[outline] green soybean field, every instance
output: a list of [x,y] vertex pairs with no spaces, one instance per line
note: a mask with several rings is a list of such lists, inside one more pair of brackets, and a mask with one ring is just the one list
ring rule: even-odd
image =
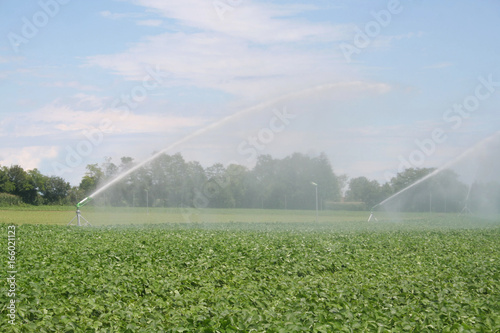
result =
[[[83,227],[43,224],[11,224],[12,220],[0,224],[3,242],[2,279],[0,331],[5,332],[500,332],[500,225],[497,221],[443,214],[414,216],[409,220],[368,222],[346,214],[345,220],[324,217],[318,222],[223,222],[161,223]],[[9,228],[15,230],[15,295],[9,295],[9,255],[7,239]],[[9,317],[9,304],[15,298],[15,320]]]

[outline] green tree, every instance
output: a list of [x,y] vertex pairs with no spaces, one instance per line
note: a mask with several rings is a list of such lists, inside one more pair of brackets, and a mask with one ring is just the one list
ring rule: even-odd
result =
[[181,206],[184,202],[184,198],[185,192],[183,188],[186,180],[186,164],[181,154],[177,154],[173,155],[163,154],[153,161],[150,166],[151,174],[151,189],[155,202],[155,206],[168,206],[172,207]]
[[265,155],[259,156],[257,163],[251,174],[255,180],[254,186],[250,187],[249,193],[258,198],[257,202],[264,208],[314,209],[316,204],[315,194],[315,190],[311,182],[318,184],[318,194],[321,208],[324,201],[339,200],[341,195],[339,183],[326,154],[322,153],[317,157],[312,157],[299,153],[295,153],[280,160],[274,159],[269,155]]
[[72,186],[69,190],[67,196],[65,200],[65,203],[67,203],[75,205],[83,199],[85,198],[85,194],[83,190],[78,186]]
[[3,193],[7,193],[12,194],[15,190],[15,184],[10,180],[9,175],[9,168],[4,166],[0,168],[0,192]]
[[103,164],[101,168],[104,174],[104,176],[103,174],[104,179],[109,180],[116,176],[118,176],[117,175],[119,171],[119,167],[115,165],[112,161],[112,158],[108,157],[105,157],[105,161]]
[[431,178],[428,186],[430,198],[431,210],[437,212],[457,212],[461,211],[464,205],[464,200],[468,191],[468,187],[459,180],[459,175],[455,172],[451,170],[443,170]]
[[279,181],[277,180],[279,171],[278,170],[278,165],[277,160],[273,159],[271,155],[261,155],[257,157],[257,162],[251,173],[252,179],[253,179],[248,199],[252,203],[252,207],[257,208],[275,208],[279,207],[279,200],[280,194],[276,193],[281,191],[277,188]]
[[42,204],[44,200],[43,200],[42,196],[45,191],[46,183],[49,177],[46,176],[42,174],[39,170],[35,168],[35,169],[27,171],[28,176],[31,180],[34,185],[35,189],[37,193],[37,203]]
[[23,168],[18,165],[14,165],[7,169],[6,177],[7,175],[7,187],[9,187],[11,191],[9,193],[19,196],[25,203],[32,204],[37,204],[38,202],[37,198],[39,196],[36,185],[32,177]]
[[250,180],[249,176],[249,172],[247,168],[243,166],[235,164],[232,164],[227,167],[226,172],[226,176],[229,181],[228,187],[231,194],[234,199],[234,207],[248,207],[247,202],[247,198],[249,194]]
[[346,194],[346,200],[353,202],[364,202],[368,208],[372,207],[381,201],[382,201],[382,193],[380,184],[375,180],[370,181],[365,177],[359,177],[350,180],[349,184],[349,188]]
[[327,200],[330,201],[340,201],[341,197],[341,191],[342,187],[341,182],[343,179],[341,176],[339,181],[339,178],[334,172],[331,164],[326,154],[322,153],[317,157],[313,158],[311,162],[312,164],[312,176],[315,180],[318,185],[318,190],[320,198],[323,201]]
[[183,205],[190,207],[195,207],[201,203],[194,203],[201,196],[203,196],[202,192],[203,188],[207,181],[207,177],[204,169],[200,163],[196,161],[191,161],[186,163],[186,172],[187,178],[185,184],[184,193],[185,191]]
[[390,181],[392,193],[402,192],[385,204],[386,208],[391,210],[412,211],[416,211],[420,212],[427,211],[458,211],[463,202],[467,192],[467,188],[464,184],[460,182],[457,174],[451,170],[442,170],[424,181],[419,181],[437,169],[427,168],[416,169],[410,168],[399,174]]
[[[137,173],[135,172],[129,175],[117,184],[114,185],[112,189],[112,193],[108,195],[107,199],[111,205],[120,206],[136,206],[136,201],[137,191],[136,187],[137,181],[136,177]],[[134,167],[135,165],[134,159],[131,157],[125,156],[120,158],[120,164],[118,168],[118,174],[125,172]],[[139,195],[137,199],[142,198]]]
[[415,183],[435,170],[435,168],[409,168],[399,173],[391,179],[390,183],[393,193],[396,193]]
[[44,188],[42,191],[42,195],[44,199],[45,203],[52,204],[63,204],[64,200],[69,194],[71,188],[70,184],[60,177],[53,176],[51,177],[47,177]]
[[86,167],[87,170],[81,181],[79,186],[83,193],[87,196],[94,192],[104,179],[104,171],[100,168],[98,164],[91,164]]
[[209,206],[215,208],[235,208],[235,200],[231,192],[230,183],[230,178],[224,167],[222,163],[216,163],[205,170],[208,179],[203,188],[204,194],[209,200]]

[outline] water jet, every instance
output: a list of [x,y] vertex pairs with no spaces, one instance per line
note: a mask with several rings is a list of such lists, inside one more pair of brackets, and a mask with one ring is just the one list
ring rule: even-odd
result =
[[[422,183],[445,170],[455,167],[466,158],[471,158],[471,162],[478,159],[478,154],[484,153],[483,151],[488,149],[488,145],[498,143],[498,139],[500,139],[500,131],[496,132],[467,149],[456,157],[446,163],[432,172],[385,199],[378,204],[372,207],[368,222],[375,218],[373,212],[376,207],[381,207],[390,201]],[[467,214],[471,212],[468,206],[469,199],[474,181],[473,179],[469,185],[469,186],[465,201],[465,205],[460,214]],[[476,170],[474,174],[477,175],[478,171]]]

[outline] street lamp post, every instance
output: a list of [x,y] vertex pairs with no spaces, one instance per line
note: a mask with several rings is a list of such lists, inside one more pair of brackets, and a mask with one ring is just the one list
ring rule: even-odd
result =
[[314,182],[311,182],[312,185],[315,186],[316,202],[316,224],[318,221],[318,184]]

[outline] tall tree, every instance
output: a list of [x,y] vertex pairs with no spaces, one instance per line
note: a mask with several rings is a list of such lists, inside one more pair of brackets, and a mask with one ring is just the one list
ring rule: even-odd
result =
[[234,199],[234,206],[237,207],[247,208],[248,206],[247,199],[250,193],[249,192],[250,183],[249,172],[247,168],[240,165],[232,164],[227,167],[226,172],[226,178],[229,179],[229,191]]
[[42,192],[43,197],[45,202],[49,204],[63,204],[64,200],[69,194],[71,188],[70,184],[60,177],[53,176],[51,177],[47,177],[44,188]]
[[435,170],[435,168],[409,168],[399,173],[391,179],[390,184],[392,188],[394,193],[396,193],[413,184],[429,174]]
[[317,180],[318,188],[321,200],[340,201],[341,195],[341,191],[342,187],[338,176],[336,176],[331,165],[330,161],[325,153],[321,153],[318,157],[312,159],[313,169],[313,177]]
[[322,154],[315,158],[299,153],[295,153],[280,160],[274,159],[269,155],[265,155],[259,156],[257,163],[252,173],[256,181],[257,193],[261,200],[261,207],[266,208],[315,209],[315,190],[311,182],[318,184],[318,189],[320,208],[324,200],[336,200],[340,199],[340,190],[337,178],[326,155]]
[[205,170],[208,179],[204,187],[204,195],[208,198],[209,202],[209,206],[215,208],[235,208],[235,200],[231,192],[230,183],[230,178],[224,167],[222,163],[216,163]]
[[278,164],[277,160],[273,159],[271,155],[261,155],[257,157],[257,162],[252,172],[252,176],[254,180],[251,192],[253,195],[251,199],[253,203],[253,208],[277,208],[278,206],[277,202],[280,195],[275,192],[279,191],[277,188]]
[[207,177],[204,169],[200,163],[195,161],[191,161],[186,163],[186,172],[187,178],[185,184],[184,193],[185,191],[184,197],[183,206],[192,207],[197,207],[205,205],[205,202],[198,202],[197,200],[203,199],[202,200],[206,199],[203,194],[203,187],[207,181]]
[[346,200],[354,202],[362,202],[366,204],[367,209],[375,205],[383,200],[383,195],[382,188],[378,182],[374,180],[370,181],[365,177],[359,177],[350,180],[349,184],[349,188],[346,194]]
[[38,193],[36,185],[31,177],[22,167],[18,165],[14,165],[7,169],[7,179],[8,187],[10,187],[11,191],[10,193],[19,196],[25,203],[32,204],[37,204]]
[[462,204],[467,192],[467,188],[464,184],[460,182],[456,173],[450,170],[444,170],[423,181],[419,181],[436,169],[429,168],[415,169],[411,168],[406,170],[395,177],[390,182],[393,193],[397,193],[405,189],[408,189],[396,196],[386,204],[387,209],[406,211],[457,211]]
[[28,170],[27,173],[33,184],[38,195],[38,196],[42,195],[42,197],[45,191],[46,183],[49,177],[46,176],[42,174],[39,170],[35,168],[36,169],[30,170]]
[[95,191],[98,185],[101,184],[104,179],[104,172],[98,164],[91,164],[86,167],[87,170],[81,181],[80,186],[79,186],[85,195],[90,195],[94,191]]
[[14,182],[11,181],[9,177],[9,168],[5,166],[1,167],[0,168],[0,192],[3,193],[7,193],[12,194],[15,190],[15,186]]

